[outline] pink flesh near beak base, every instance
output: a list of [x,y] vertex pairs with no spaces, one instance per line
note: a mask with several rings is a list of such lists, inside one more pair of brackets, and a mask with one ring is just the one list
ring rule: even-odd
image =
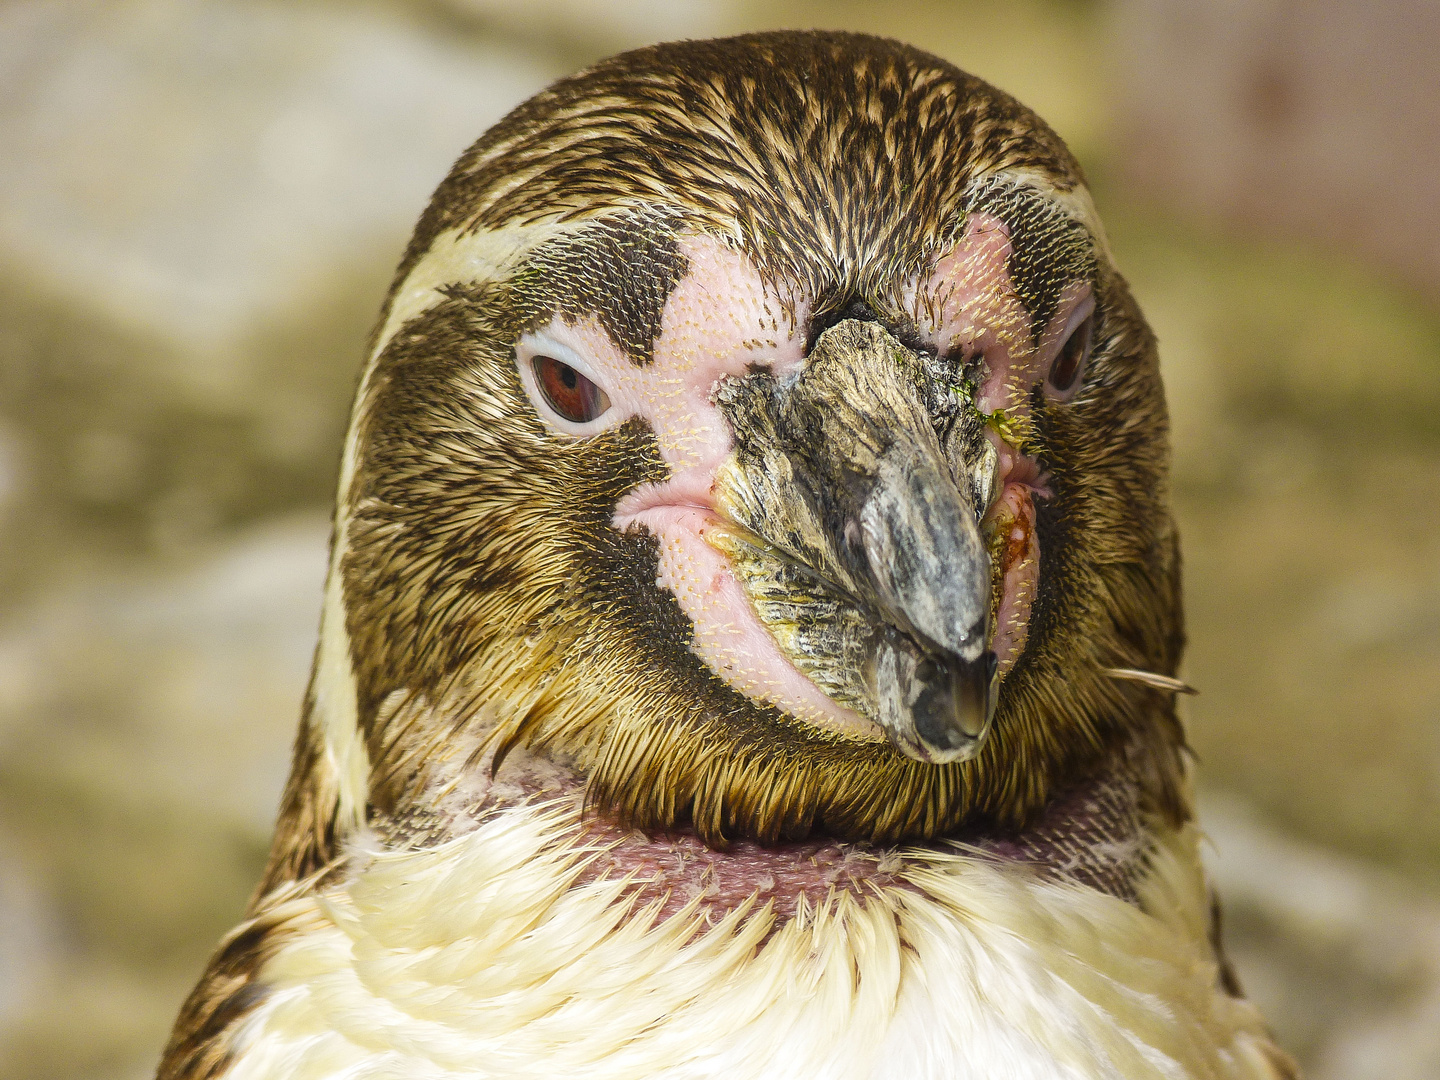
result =
[[[658,585],[672,593],[694,627],[693,649],[721,679],[748,696],[769,703],[821,729],[869,741],[886,740],[879,725],[831,700],[784,655],[772,633],[761,623],[727,556],[706,541],[708,531],[724,524],[711,499],[717,471],[732,450],[731,432],[712,396],[718,383],[762,366],[781,378],[804,364],[804,307],[791,325],[779,314],[782,308],[748,260],[712,238],[697,235],[681,242],[690,267],[667,301],[651,364],[635,366],[593,319],[570,325],[559,320],[519,345],[523,379],[526,356],[556,345],[583,361],[583,370],[609,394],[613,409],[597,423],[605,427],[638,416],[648,423],[673,474],[664,483],[640,487],[619,501],[612,524],[619,530],[646,529],[659,540]],[[1010,242],[999,220],[975,214],[958,244],[912,292],[915,322],[942,353],[961,347],[965,356],[983,353],[986,376],[977,396],[982,410],[1023,410],[1051,342],[1033,346],[1029,323],[1004,270]],[[1039,567],[1032,497],[1047,494],[1036,463],[991,431],[998,456],[996,494],[985,523],[1007,532],[1000,569],[1003,581],[992,643],[1003,675],[1022,651]],[[1064,320],[1083,297],[1068,297],[1055,319]],[[568,430],[551,420],[561,435],[587,434]]]

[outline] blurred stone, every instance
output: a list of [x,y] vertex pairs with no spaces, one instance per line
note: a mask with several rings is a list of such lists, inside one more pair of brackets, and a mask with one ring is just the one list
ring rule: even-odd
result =
[[67,589],[9,620],[0,635],[0,757],[84,782],[109,796],[154,806],[163,801],[182,809],[204,806],[206,814],[263,839],[268,837],[315,643],[326,556],[327,522],[318,515],[281,521],[247,533],[212,560],[169,580],[143,575],[109,578]]
[[490,124],[560,71],[554,57],[455,33],[398,5],[244,0],[84,0],[74,3],[23,2],[0,6],[0,357],[0,419],[29,469],[22,507],[0,519],[1,591],[22,593],[90,550],[186,551],[221,529],[330,498],[349,399],[367,333],[414,218],[455,157]]
[[1440,895],[1420,890],[1391,872],[1288,837],[1267,824],[1245,803],[1211,791],[1201,799],[1200,820],[1211,841],[1207,862],[1224,903],[1227,944],[1242,983],[1273,1024],[1281,1043],[1307,1060],[1310,1080],[1429,1080],[1440,1072]]
[[9,425],[0,424],[0,522],[4,519],[10,504],[18,499],[24,491],[26,483],[19,439]]
[[448,9],[491,30],[525,38],[566,43],[597,57],[661,41],[718,36],[726,32],[735,6],[732,0],[612,0],[601,5],[585,0],[529,0],[523,5],[506,0],[440,0]]
[[1440,5],[1424,0],[1116,0],[1114,15],[1120,142],[1118,161],[1129,192],[1155,203],[1224,220],[1232,230],[1307,237],[1398,272],[1434,299],[1440,299],[1440,208],[1434,179],[1440,172],[1440,80],[1436,74]]
[[315,643],[326,563],[327,520],[318,513],[275,521],[244,533],[181,573],[115,572],[61,588],[0,624],[0,1076],[144,1075],[152,1067],[180,1001],[219,937],[237,920],[263,864]]
[[484,129],[555,74],[541,60],[498,48],[456,47],[390,11],[319,4],[189,0],[131,0],[123,3],[13,4],[0,11],[0,39],[8,42],[0,79],[0,208],[0,249],[5,260],[54,292],[173,345],[186,362],[172,374],[189,392],[209,401],[249,387],[247,339],[257,326],[298,310],[351,258],[373,258],[379,246],[395,258],[414,217],[456,156]]
[[56,935],[49,909],[30,872],[16,860],[7,846],[0,849],[0,1033],[12,1024],[38,995],[44,992],[54,961]]

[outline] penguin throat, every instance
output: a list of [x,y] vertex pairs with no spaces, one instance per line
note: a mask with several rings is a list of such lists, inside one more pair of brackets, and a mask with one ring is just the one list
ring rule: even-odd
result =
[[1019,868],[1055,880],[1081,885],[1133,902],[1148,850],[1138,782],[1121,767],[1114,767],[1064,789],[1026,828],[1012,829],[974,822],[948,837],[920,844],[887,846],[822,837],[770,845],[739,839],[722,848],[708,846],[688,827],[652,832],[626,828],[584,804],[584,776],[569,764],[517,748],[491,777],[488,761],[474,773],[484,779],[445,784],[445,794],[425,808],[371,816],[371,838],[385,849],[420,849],[455,840],[497,816],[544,807],[559,810],[564,823],[552,843],[576,853],[586,864],[572,887],[601,880],[629,879],[636,909],[653,909],[657,919],[698,915],[710,926],[737,912],[757,913],[768,908],[778,925],[824,905],[838,893],[851,893],[862,904],[885,889],[915,890],[915,872],[957,859],[972,859]]

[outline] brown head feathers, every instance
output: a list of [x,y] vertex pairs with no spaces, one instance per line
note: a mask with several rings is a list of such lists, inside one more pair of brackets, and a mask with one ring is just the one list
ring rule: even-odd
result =
[[[1055,134],[1015,100],[931,55],[892,41],[840,33],[778,33],[643,48],[561,81],[516,109],[461,157],[423,215],[397,275],[357,403],[340,498],[328,633],[344,636],[349,670],[318,663],[267,886],[311,872],[336,857],[348,798],[356,819],[425,816],[518,746],[553,760],[583,783],[589,811],[641,829],[693,828],[712,845],[743,836],[771,843],[817,832],[878,843],[941,836],[972,820],[1020,826],[1061,788],[1098,770],[1119,768],[1136,779],[1149,809],[1182,818],[1182,739],[1167,692],[1106,676],[1111,667],[1173,674],[1182,648],[1178,557],[1167,502],[1167,425],[1152,336],[1109,258],[1077,164]],[[951,297],[926,276],[981,214],[1009,230],[1008,279],[1036,342],[1076,282],[1094,289],[1094,349],[1078,395],[1062,407],[1029,395],[1025,447],[1043,469],[1046,494],[1034,507],[1040,564],[1025,647],[1002,683],[992,734],[973,760],[938,766],[904,757],[889,744],[816,727],[721,680],[692,648],[693,626],[673,594],[657,584],[658,538],[613,525],[620,499],[671,474],[654,432],[639,416],[580,440],[560,438],[535,415],[516,369],[516,340],[544,325],[592,320],[636,367],[650,365],[672,292],[691,269],[685,237],[707,237],[755,267],[767,297],[755,338],[811,342],[837,319],[861,311],[911,347],[946,362],[925,336]],[[955,352],[956,385],[975,376],[973,355]],[[353,691],[354,717],[334,704]]]

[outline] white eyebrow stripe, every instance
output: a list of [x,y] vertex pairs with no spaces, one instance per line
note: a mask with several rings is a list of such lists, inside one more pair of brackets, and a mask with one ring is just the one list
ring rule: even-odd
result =
[[1079,184],[1067,191],[1057,188],[1053,180],[1042,172],[1021,168],[999,170],[978,176],[972,181],[973,185],[997,176],[1011,179],[1042,193],[1046,198],[1059,205],[1071,219],[1080,223],[1089,231],[1095,252],[1104,262],[1114,264],[1107,234],[1087,185]]
[[513,272],[528,255],[542,244],[584,226],[573,223],[543,222],[539,224],[506,226],[495,230],[472,232],[460,227],[439,234],[396,290],[382,327],[367,362],[364,382],[368,382],[374,364],[398,330],[410,320],[435,306],[444,299],[441,288],[452,285],[470,285],[502,278]]
[[495,280],[512,272],[537,246],[576,228],[556,222],[545,222],[470,233],[461,226],[439,234],[393,294],[384,323],[367,358],[353,406],[342,457],[337,500],[337,556],[343,554],[350,490],[356,468],[357,436],[368,400],[368,388],[379,358],[402,326],[445,300],[440,288]]
[[358,723],[357,689],[350,643],[346,630],[342,566],[348,547],[348,527],[351,514],[350,495],[358,463],[358,435],[368,398],[367,390],[378,360],[397,331],[409,321],[443,301],[442,287],[455,284],[472,284],[507,276],[539,245],[576,227],[549,222],[470,233],[458,228],[440,234],[393,295],[384,324],[365,363],[343,448],[334,519],[335,530],[321,623],[319,655],[313,686],[315,697],[312,718],[324,747],[323,784],[333,787],[337,801],[337,835],[345,835],[360,827],[368,797],[369,759]]

